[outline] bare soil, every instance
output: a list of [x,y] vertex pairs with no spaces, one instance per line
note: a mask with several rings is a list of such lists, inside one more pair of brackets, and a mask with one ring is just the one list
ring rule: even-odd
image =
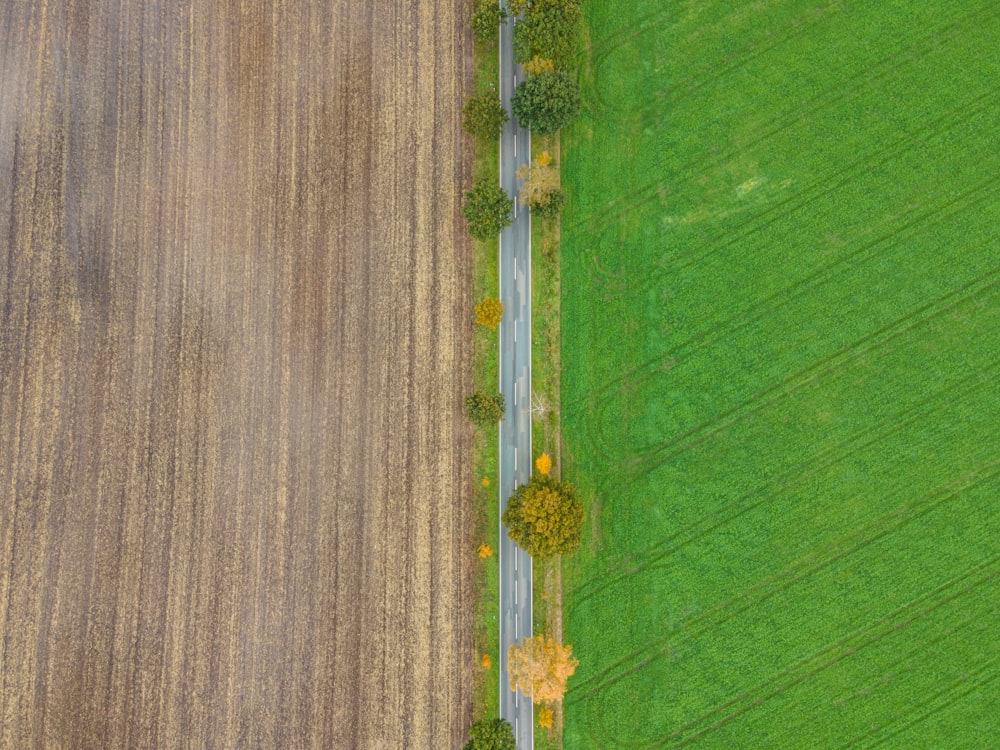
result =
[[459,748],[472,712],[471,433],[461,413],[462,394],[471,387],[470,250],[458,208],[470,156],[459,125],[471,54],[465,5],[453,0],[354,2],[346,0],[37,0],[0,3],[0,689],[0,748]]

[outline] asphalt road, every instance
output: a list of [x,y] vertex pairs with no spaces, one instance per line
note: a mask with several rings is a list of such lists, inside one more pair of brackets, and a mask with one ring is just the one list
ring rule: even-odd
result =
[[[510,116],[501,134],[500,151],[500,184],[516,202],[513,223],[500,235],[500,298],[506,309],[500,328],[500,390],[506,397],[507,413],[500,425],[500,461],[499,494],[502,511],[515,487],[528,481],[531,473],[531,348],[530,215],[528,209],[517,204],[517,169],[530,160],[530,132],[520,126],[510,112],[510,100],[517,81],[522,79],[521,66],[513,62],[512,34],[513,21],[500,26],[500,97]],[[509,646],[532,633],[532,558],[508,538],[502,523],[499,533],[500,595],[500,715],[513,725],[519,750],[530,750],[533,746],[533,702],[519,691],[510,691],[506,654]]]

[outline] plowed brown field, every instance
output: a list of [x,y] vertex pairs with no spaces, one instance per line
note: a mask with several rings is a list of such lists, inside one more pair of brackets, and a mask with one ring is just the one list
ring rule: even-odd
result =
[[464,4],[451,0],[275,0],[13,0],[0,3],[0,316],[0,748],[458,748],[471,714],[470,432],[460,411],[463,392],[470,384],[470,254],[457,205],[469,157],[458,125],[471,57]]

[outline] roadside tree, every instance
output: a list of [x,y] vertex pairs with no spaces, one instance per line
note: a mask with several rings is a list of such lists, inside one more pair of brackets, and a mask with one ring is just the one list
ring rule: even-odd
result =
[[530,128],[536,135],[547,135],[556,132],[579,113],[581,102],[579,88],[575,80],[564,72],[544,72],[530,77],[518,84],[512,98],[512,111],[522,125]]
[[476,323],[495,330],[501,321],[504,311],[504,305],[499,299],[491,297],[487,297],[474,307]]
[[483,140],[493,140],[499,137],[504,124],[508,119],[508,115],[501,102],[493,86],[481,93],[470,97],[463,109],[463,128],[473,137]]
[[547,453],[543,452],[536,461],[535,463],[537,471],[542,475],[547,475],[551,472],[552,466],[552,462],[551,458]]
[[537,716],[539,727],[551,729],[553,725],[554,713],[552,708],[548,706],[544,706],[539,709]]
[[472,190],[465,193],[466,202],[463,206],[463,212],[468,222],[468,231],[475,239],[486,240],[496,237],[504,227],[510,225],[513,202],[501,187],[486,177],[476,182]]
[[477,425],[489,427],[494,426],[505,415],[505,396],[500,393],[487,393],[476,391],[466,397],[465,404],[468,417]]
[[473,724],[469,731],[471,740],[464,746],[464,750],[516,750],[516,739],[514,735],[512,726],[505,720],[500,718],[479,720]]
[[511,15],[524,15],[515,25],[513,35],[515,60],[523,64],[537,56],[552,60],[557,68],[568,68],[576,53],[582,19],[582,8],[579,0],[514,0],[509,8]]
[[537,75],[544,72],[552,72],[555,70],[554,61],[550,59],[544,58],[536,54],[533,58],[522,65],[523,71],[530,75]]
[[522,165],[517,171],[517,176],[522,182],[519,191],[519,201],[524,205],[529,206],[534,213],[542,217],[552,217],[558,214],[564,203],[564,195],[560,186],[560,177],[558,167],[552,163],[548,152],[544,152],[529,165]]
[[535,474],[527,484],[519,486],[508,500],[502,519],[508,530],[509,537],[534,557],[542,558],[558,554],[570,555],[579,548],[584,517],[584,508],[571,484],[561,482],[547,475]]
[[482,44],[494,43],[498,38],[499,27],[506,19],[506,13],[502,5],[494,0],[476,0],[473,11],[471,26],[476,41]]
[[515,643],[509,647],[507,664],[511,690],[519,689],[536,703],[561,701],[565,693],[567,679],[574,673],[579,662],[572,654],[572,646],[564,645],[550,637],[540,635],[532,637],[525,637],[519,644]]

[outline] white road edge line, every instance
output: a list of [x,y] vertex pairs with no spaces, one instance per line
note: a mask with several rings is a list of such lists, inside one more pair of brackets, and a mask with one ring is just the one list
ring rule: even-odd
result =
[[[499,26],[497,30],[498,52],[498,65],[503,71],[504,59],[503,27]],[[503,558],[503,526],[501,520],[498,524],[497,532],[498,536],[498,567],[502,572]],[[498,183],[502,184],[503,164],[503,140],[502,133],[498,139]],[[502,498],[500,494],[503,489],[503,466],[501,461],[498,468],[498,481],[497,494],[498,504],[502,509]],[[497,673],[499,694],[503,695],[504,669],[500,668]],[[502,391],[503,379],[503,360],[501,356],[498,371],[498,390]],[[498,622],[499,642],[504,643],[504,618],[500,617]],[[498,237],[498,262],[502,262],[503,254],[502,231]],[[498,422],[497,429],[498,445],[502,445],[503,428],[502,423]],[[503,77],[498,75],[499,93],[502,102],[504,96]],[[503,300],[503,275],[499,274],[499,296]],[[498,337],[501,351],[504,332],[504,326],[501,325]]]

